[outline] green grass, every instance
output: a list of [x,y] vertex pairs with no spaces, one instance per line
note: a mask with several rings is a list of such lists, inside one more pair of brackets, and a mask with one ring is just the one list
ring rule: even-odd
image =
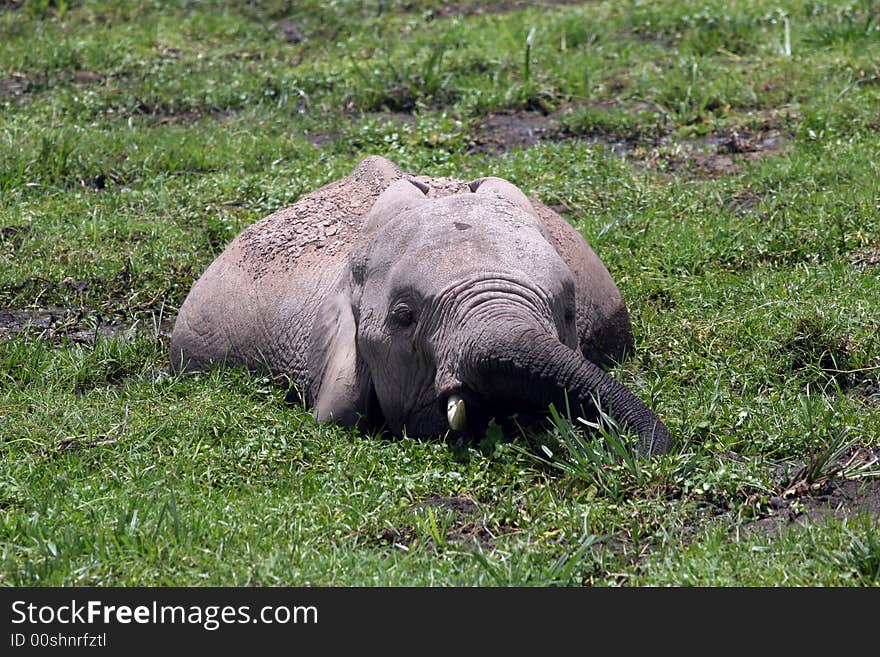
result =
[[[880,74],[880,14],[875,2],[741,1],[588,3],[457,3],[458,13],[432,1],[210,3],[13,1],[0,7],[0,541],[0,585],[614,585],[880,586],[877,467],[866,455],[880,449]],[[638,352],[614,372],[663,416],[678,442],[673,455],[649,462],[632,459],[633,442],[606,424],[586,435],[562,412],[541,433],[501,441],[496,430],[479,446],[375,437],[316,423],[305,409],[284,404],[285,390],[268,379],[233,369],[186,376],[167,375],[168,325],[197,277],[243,227],[347,172],[367,154],[384,154],[412,172],[462,177],[503,176],[564,213],[606,262],[632,311]],[[485,116],[499,111],[547,121],[546,140],[489,155],[477,148]],[[863,491],[827,510],[829,491],[847,484]],[[9,332],[5,317],[29,314],[33,326]]]

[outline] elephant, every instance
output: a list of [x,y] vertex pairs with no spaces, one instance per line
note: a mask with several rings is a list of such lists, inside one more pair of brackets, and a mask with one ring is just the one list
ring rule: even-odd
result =
[[423,438],[451,435],[473,440],[483,436],[492,420],[504,421],[512,416],[545,417],[550,403],[558,409],[577,408],[595,418],[600,407],[624,430],[639,436],[639,452],[645,456],[668,452],[674,443],[667,428],[652,410],[604,369],[633,351],[633,336],[629,314],[612,276],[579,232],[554,211],[502,178],[487,177],[472,181],[407,174],[387,158],[370,155],[350,173],[249,226],[235,238],[196,281],[179,310],[170,340],[170,363],[175,370],[204,370],[220,362],[287,378],[297,398],[311,408],[317,420]]

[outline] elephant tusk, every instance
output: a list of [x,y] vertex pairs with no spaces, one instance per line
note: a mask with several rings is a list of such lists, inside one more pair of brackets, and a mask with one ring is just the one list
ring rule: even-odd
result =
[[447,417],[450,429],[460,431],[465,428],[466,422],[465,402],[462,398],[456,395],[451,395],[448,400],[447,405]]

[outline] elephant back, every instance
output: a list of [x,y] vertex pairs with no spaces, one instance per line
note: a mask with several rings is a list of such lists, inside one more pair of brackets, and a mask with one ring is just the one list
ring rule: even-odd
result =
[[294,269],[305,270],[315,266],[325,269],[333,262],[346,256],[358,234],[364,219],[377,198],[390,185],[405,175],[394,163],[384,158],[374,156],[365,159],[347,176],[306,195],[292,205],[284,208],[258,221],[242,232],[229,247],[237,267],[251,275],[255,281],[267,276],[290,274]]

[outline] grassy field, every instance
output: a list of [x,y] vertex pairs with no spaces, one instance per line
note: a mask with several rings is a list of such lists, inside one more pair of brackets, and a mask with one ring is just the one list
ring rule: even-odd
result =
[[[375,0],[319,2],[4,1],[0,12],[0,585],[763,585],[880,586],[880,5],[873,1],[737,0],[592,2]],[[383,154],[411,172],[466,178],[501,175],[560,211],[589,241],[617,280],[633,316],[637,354],[614,372],[664,418],[677,441],[673,455],[647,462],[631,459],[631,443],[580,433],[564,416],[547,423],[547,433],[465,446],[438,441],[392,440],[318,424],[269,379],[232,369],[187,376],[166,374],[169,329],[190,286],[230,239],[250,223],[346,173],[368,154]]]

